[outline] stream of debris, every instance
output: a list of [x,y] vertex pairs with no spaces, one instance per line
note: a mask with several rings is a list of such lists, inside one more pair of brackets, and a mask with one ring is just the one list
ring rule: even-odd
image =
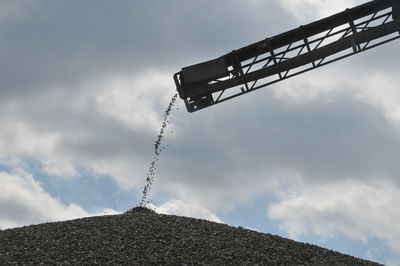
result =
[[150,194],[151,186],[154,180],[156,169],[156,165],[159,160],[159,157],[161,153],[166,147],[161,145],[163,138],[167,128],[167,126],[170,122],[169,117],[174,106],[177,98],[178,94],[175,94],[172,98],[164,114],[162,123],[160,131],[154,144],[154,155],[152,160],[148,171],[146,177],[146,183],[143,190],[142,198],[139,204],[140,207],[147,207],[150,202]]

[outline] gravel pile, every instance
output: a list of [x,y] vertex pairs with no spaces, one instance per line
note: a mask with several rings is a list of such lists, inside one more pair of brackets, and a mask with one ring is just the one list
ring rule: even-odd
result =
[[47,223],[0,231],[0,265],[156,265],[377,265],[379,264],[359,259],[315,246],[294,241],[276,236],[198,219],[158,214],[150,210],[138,207],[124,214],[93,217],[61,222]]

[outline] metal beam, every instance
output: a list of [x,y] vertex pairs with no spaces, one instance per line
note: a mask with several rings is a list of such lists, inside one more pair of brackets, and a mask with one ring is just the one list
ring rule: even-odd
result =
[[185,68],[180,72],[175,74],[174,77],[180,97],[185,100],[186,106],[189,112],[196,111],[286,79],[367,50],[396,39],[400,37],[397,33],[400,29],[400,0],[375,0],[326,18],[264,40],[229,53],[217,59]]

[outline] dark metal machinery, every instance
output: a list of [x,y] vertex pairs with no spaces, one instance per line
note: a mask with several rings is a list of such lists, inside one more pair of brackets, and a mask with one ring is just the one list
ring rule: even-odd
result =
[[184,100],[188,111],[193,112],[286,79],[372,48],[400,38],[400,0],[374,0],[309,24],[264,40],[231,52],[216,59],[186,67],[174,75],[174,78],[180,98]]

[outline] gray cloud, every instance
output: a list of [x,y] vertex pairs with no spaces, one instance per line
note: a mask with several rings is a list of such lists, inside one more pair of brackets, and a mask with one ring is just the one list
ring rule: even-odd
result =
[[[322,102],[317,99],[304,105],[288,107],[285,102],[277,99],[270,92],[260,92],[257,100],[251,99],[252,104],[236,102],[227,104],[220,108],[206,110],[202,113],[185,115],[177,123],[178,132],[168,153],[162,161],[163,165],[158,182],[164,187],[169,187],[169,183],[180,182],[190,191],[198,191],[198,197],[202,197],[201,191],[214,190],[236,191],[228,197],[233,201],[243,193],[256,193],[270,189],[268,181],[279,179],[282,171],[289,170],[300,174],[309,182],[322,182],[352,178],[365,181],[383,177],[399,182],[400,168],[396,159],[400,156],[398,149],[400,143],[398,128],[379,110],[364,103],[346,98],[340,98],[327,102]],[[185,122],[193,117],[194,122]],[[226,197],[225,193],[221,192],[221,197]],[[241,110],[240,115],[235,109]]]
[[[139,2],[123,1],[115,4],[105,1],[88,2],[76,4],[69,1],[36,1],[34,5],[30,3],[24,14],[16,19],[10,18],[0,25],[0,35],[2,39],[0,70],[0,89],[3,117],[21,123],[28,129],[38,134],[56,134],[58,138],[52,151],[69,157],[102,159],[127,157],[150,156],[145,143],[152,143],[148,129],[132,128],[104,113],[96,99],[102,89],[97,88],[102,80],[112,79],[116,76],[143,76],[147,69],[166,69],[170,75],[184,65],[207,59],[229,51],[266,35],[266,29],[279,31],[275,25],[269,24],[277,15],[265,17],[259,3],[249,2],[244,4],[239,1],[220,1],[216,3],[212,1],[176,1],[171,4],[164,1],[153,1]],[[172,76],[171,83],[160,88],[160,94],[154,94],[149,108],[162,112],[162,107],[154,103],[166,103],[160,99],[160,95],[165,93],[165,87],[172,85]],[[261,5],[270,9],[279,9],[272,3]],[[20,3],[20,9],[24,9],[29,3]],[[148,115],[149,110],[143,112],[143,116]]]
[[[258,5],[227,1],[180,1],[168,2],[155,0],[143,2],[121,1],[117,3],[105,1],[75,3],[68,1],[39,1],[35,7],[30,9],[22,19],[0,25],[0,34],[2,41],[0,72],[2,82],[0,89],[3,97],[9,94],[25,95],[31,93],[41,93],[48,88],[63,86],[71,88],[79,87],[84,82],[120,73],[129,73],[141,71],[148,68],[165,68],[176,72],[183,64],[191,64],[195,60],[206,60],[208,56],[218,56],[247,43],[255,38],[263,38],[270,28],[276,30],[276,25],[268,25],[261,15],[259,17],[247,14],[257,12]],[[275,5],[270,3],[267,7],[276,9]],[[261,25],[264,31],[256,31]]]

